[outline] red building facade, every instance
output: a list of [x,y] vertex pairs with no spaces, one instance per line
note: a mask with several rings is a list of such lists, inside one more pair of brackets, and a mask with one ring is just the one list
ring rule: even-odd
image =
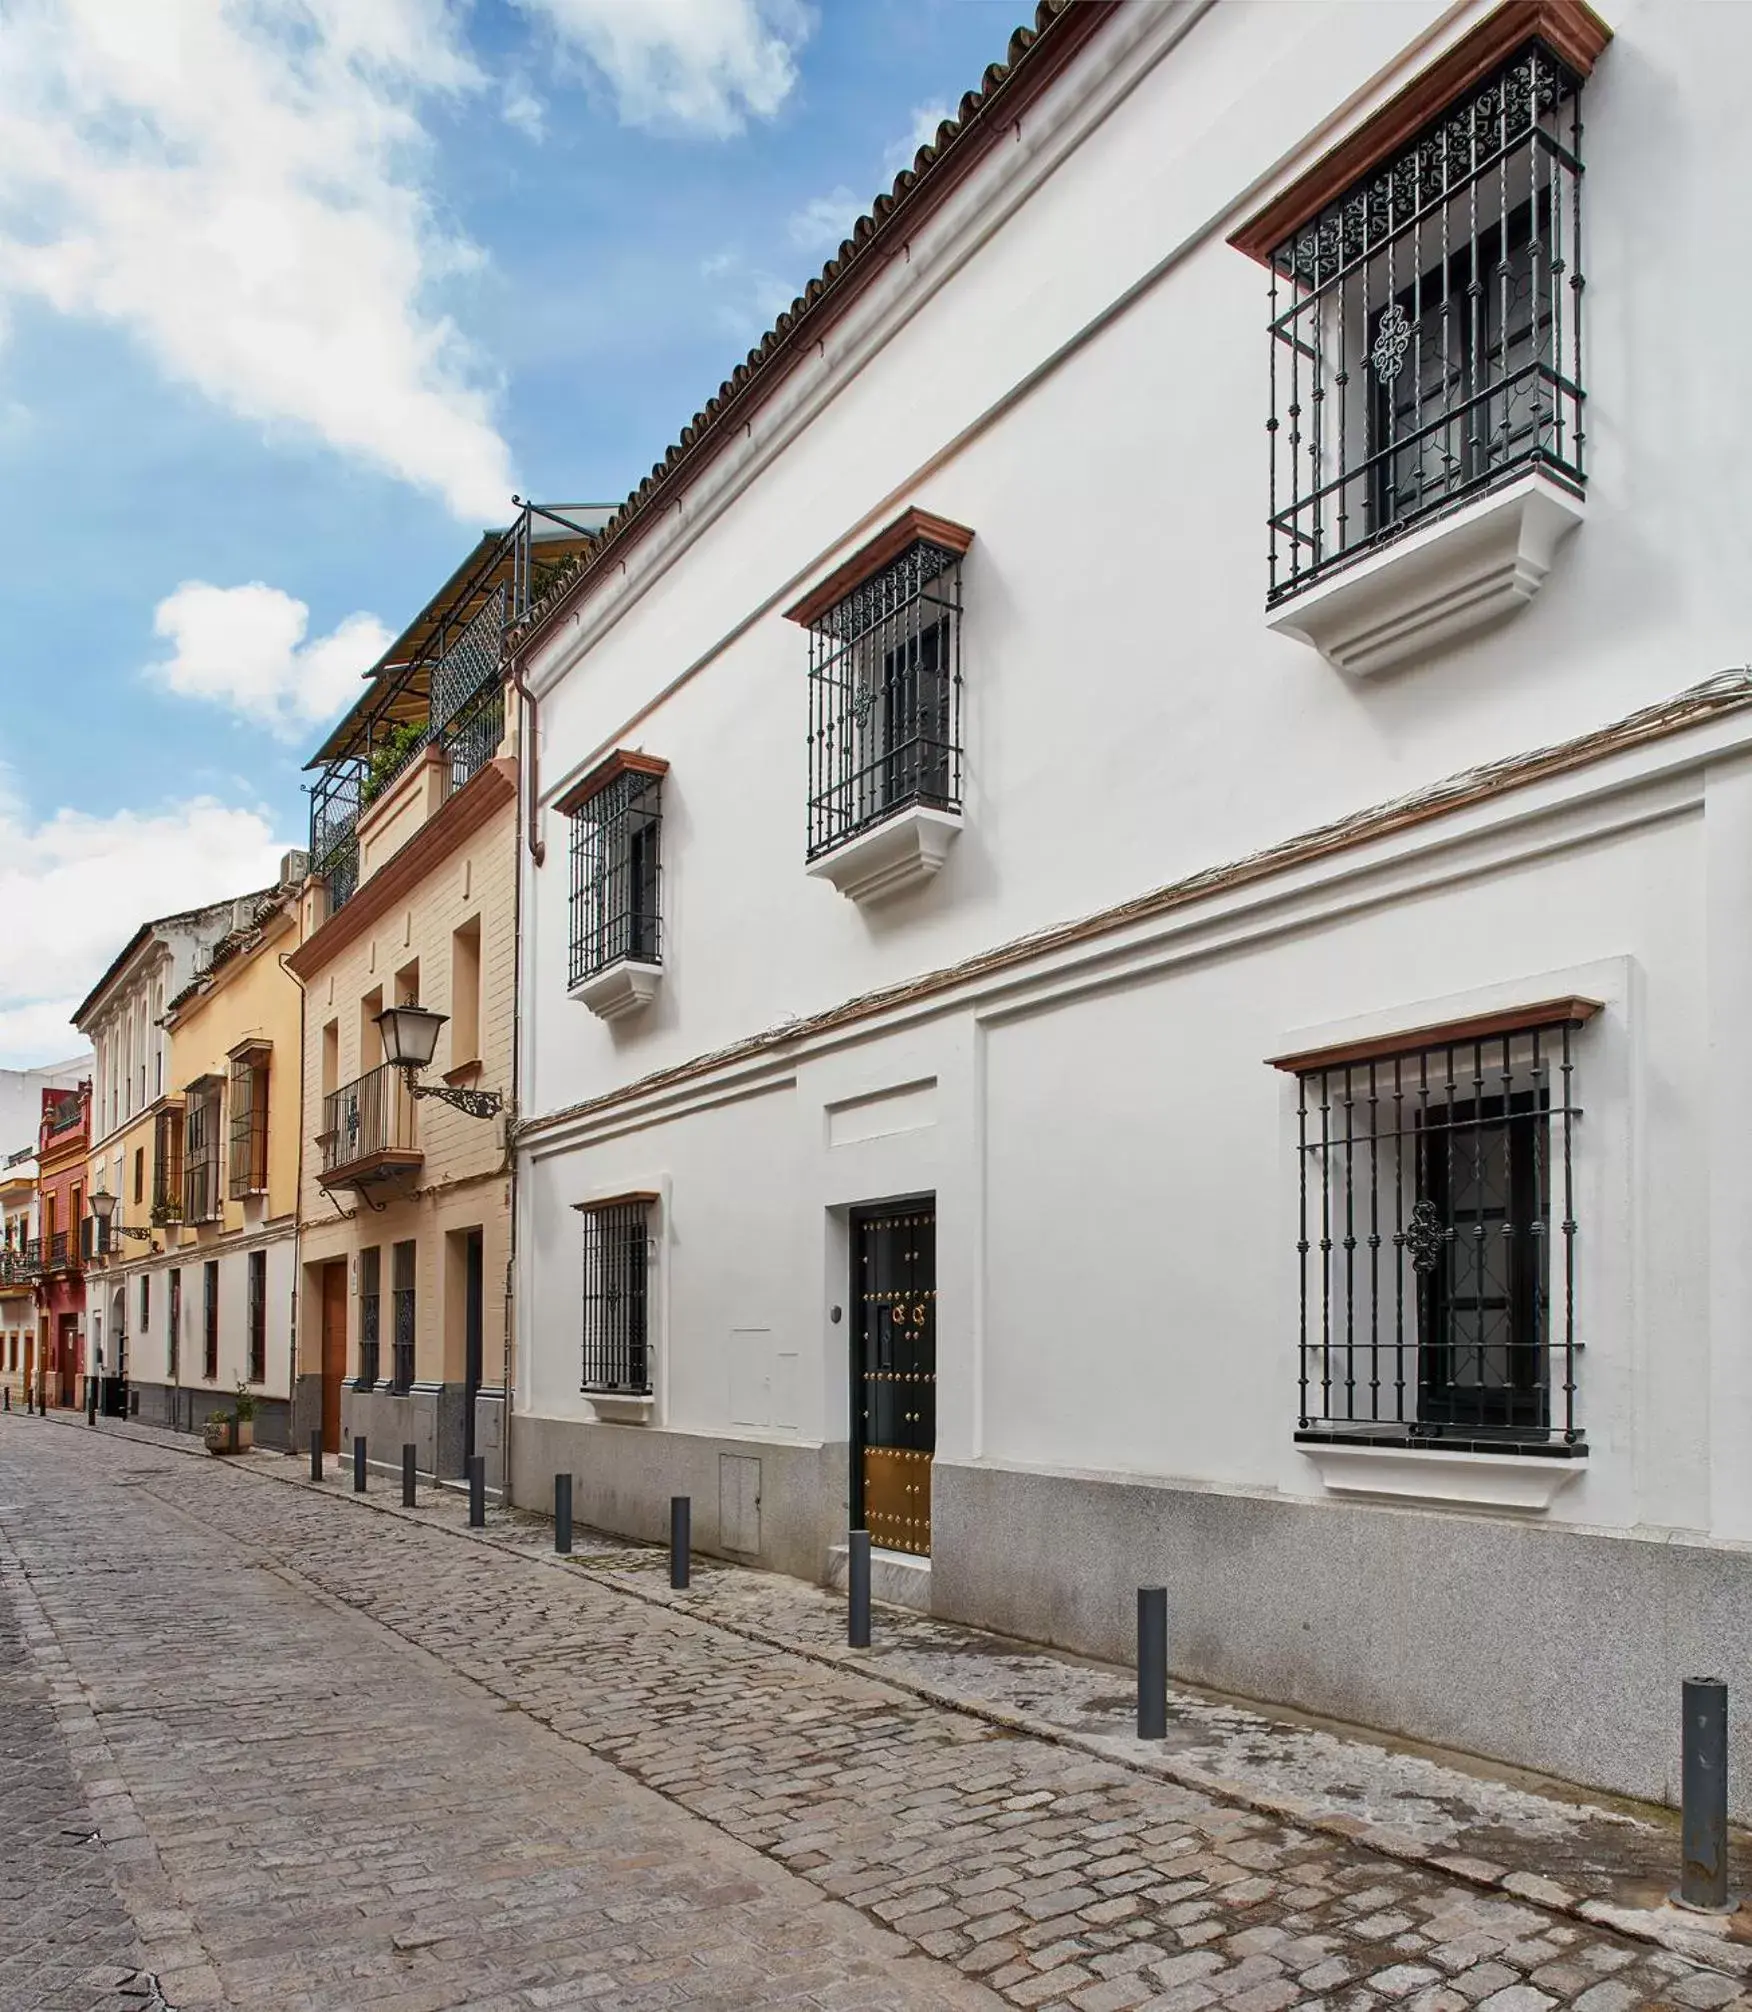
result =
[[44,1090],[39,1131],[39,1231],[35,1293],[38,1331],[37,1400],[50,1405],[76,1407],[83,1401],[82,1378],[85,1372],[86,1328],[84,1252],[91,1085],[87,1080],[74,1091]]

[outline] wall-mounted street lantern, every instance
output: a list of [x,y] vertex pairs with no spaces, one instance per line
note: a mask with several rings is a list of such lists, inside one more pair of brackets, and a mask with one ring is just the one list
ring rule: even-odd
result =
[[498,1115],[503,1101],[499,1092],[420,1084],[415,1080],[420,1071],[431,1065],[440,1029],[448,1017],[411,1002],[387,1008],[375,1017],[381,1033],[386,1061],[401,1070],[412,1098],[436,1098],[470,1116],[485,1119]]
[[92,1215],[106,1228],[108,1236],[137,1238],[150,1241],[154,1233],[150,1227],[135,1227],[114,1222],[113,1218],[117,1205],[117,1198],[100,1187],[89,1194],[88,1200]]

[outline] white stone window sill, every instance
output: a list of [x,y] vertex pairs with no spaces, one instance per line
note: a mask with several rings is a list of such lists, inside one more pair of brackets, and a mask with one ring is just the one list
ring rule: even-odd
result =
[[583,1394],[601,1421],[609,1422],[648,1423],[655,1412],[655,1395],[640,1395],[587,1391]]
[[872,904],[892,898],[935,878],[962,826],[961,815],[913,803],[872,829],[862,832],[806,866],[809,875],[826,880],[842,894],[859,903]]
[[1373,676],[1453,644],[1526,606],[1544,584],[1559,545],[1584,519],[1582,499],[1543,470],[1534,469],[1462,508],[1422,526],[1267,610],[1268,628],[1309,644],[1339,668],[1355,676]]
[[1560,1491],[1586,1471],[1586,1459],[1434,1451],[1424,1447],[1401,1451],[1394,1448],[1301,1443],[1297,1450],[1313,1464],[1328,1492],[1348,1496],[1370,1496],[1498,1509],[1546,1511]]
[[662,978],[662,966],[629,959],[622,959],[580,981],[569,989],[569,996],[606,1021],[612,1021],[633,1015],[643,1010],[655,996]]

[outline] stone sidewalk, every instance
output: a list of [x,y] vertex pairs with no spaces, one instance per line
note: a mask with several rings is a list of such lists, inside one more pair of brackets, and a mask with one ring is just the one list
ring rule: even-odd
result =
[[[17,1420],[0,1433],[0,1459],[21,1440],[63,1444],[77,1469],[150,1463],[137,1488],[267,1561],[288,1581],[347,1605],[521,1713],[895,1932],[949,1975],[979,1978],[1008,2002],[1105,2012],[1413,2006],[1421,2012],[1535,2012],[1560,2001],[1604,2012],[1640,2005],[1752,2006],[1732,1974],[1746,1950],[1679,1922],[1695,1960],[1610,1933],[1577,1897],[1479,1890],[1512,1879],[1499,1845],[1535,1817],[1568,1837],[1618,1834],[1625,1820],[1472,1776],[1458,1809],[1440,1810],[1450,1780],[1427,1759],[1374,1748],[1358,1764],[1397,1813],[1435,1826],[1425,1842],[1343,1834],[1369,1819],[1301,1816],[1172,1778],[1165,1770],[1208,1765],[1214,1742],[1246,1747],[1266,1721],[1202,1699],[1180,1701],[1188,1746],[1158,1757],[1116,1730],[1125,1676],[883,1613],[884,1649],[850,1663],[833,1599],[787,1583],[708,1566],[685,1596],[667,1593],[659,1555],[594,1540],[572,1564],[552,1559],[543,1526],[495,1509],[485,1533],[465,1532],[461,1502],[439,1492],[410,1515],[377,1476],[363,1501],[276,1455],[232,1463],[177,1458],[109,1433],[84,1437]],[[1486,1834],[1501,1829],[1496,1861],[1457,1872],[1414,1860]],[[1330,1734],[1283,1728],[1286,1741],[1323,1741],[1350,1755]],[[1315,1789],[1329,1800],[1342,1768],[1328,1761]],[[966,1692],[952,1708],[924,1690]]]

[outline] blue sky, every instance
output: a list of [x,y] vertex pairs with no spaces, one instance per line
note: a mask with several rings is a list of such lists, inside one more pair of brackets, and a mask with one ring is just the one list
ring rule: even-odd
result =
[[66,1012],[144,917],[262,883],[281,847],[304,840],[300,766],[372,657],[518,490],[544,500],[618,501],[643,475],[935,123],[1003,52],[1024,0],[355,0],[8,0],[0,31],[0,647],[0,1066],[70,1053]]

